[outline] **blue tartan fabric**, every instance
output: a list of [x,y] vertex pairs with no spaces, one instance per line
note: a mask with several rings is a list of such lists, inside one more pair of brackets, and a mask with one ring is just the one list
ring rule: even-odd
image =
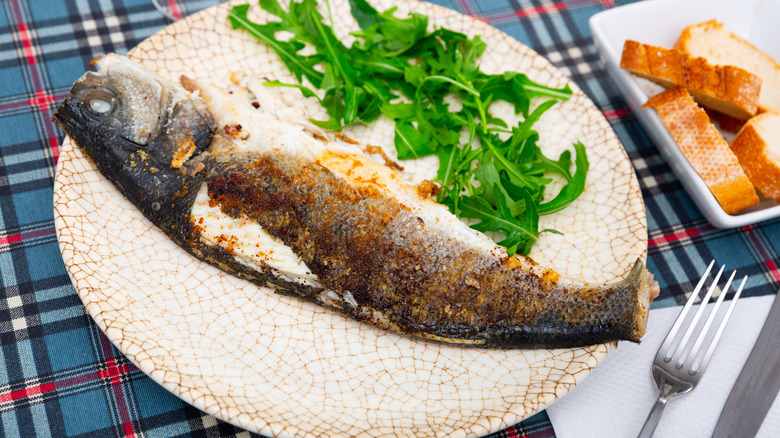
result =
[[[53,220],[52,195],[55,166],[63,133],[50,120],[52,111],[94,56],[109,52],[123,53],[169,23],[148,0],[4,0],[0,6],[0,210],[0,437],[55,436],[85,437],[126,436],[162,437],[183,436],[212,437],[253,435],[190,407],[149,379],[116,350],[86,314],[61,261]],[[731,230],[718,230],[707,224],[608,78],[592,41],[587,20],[595,13],[622,3],[609,0],[437,0],[433,1],[485,21],[535,49],[571,77],[597,105],[615,129],[635,167],[644,195],[650,233],[648,266],[661,284],[661,296],[652,304],[656,307],[679,305],[711,258],[750,276],[744,295],[774,294],[780,283],[780,219]],[[553,426],[544,411],[492,436],[509,437],[555,437]],[[213,0],[160,0],[178,17],[217,3]]]

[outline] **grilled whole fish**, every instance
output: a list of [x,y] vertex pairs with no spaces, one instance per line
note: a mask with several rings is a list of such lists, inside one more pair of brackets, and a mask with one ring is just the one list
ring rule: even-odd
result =
[[356,145],[329,137],[312,126],[294,121],[257,78],[243,77],[230,92],[183,77],[183,88],[114,54],[97,60],[99,71],[84,74],[52,117],[90,157],[102,173],[155,224],[191,254],[250,281],[336,309],[359,320],[400,333],[453,344],[506,348],[571,347],[617,340],[639,341],[644,331],[651,296],[657,284],[639,260],[623,281],[602,285],[570,281],[524,257],[509,256],[489,238],[463,224],[443,206],[423,196],[394,171],[366,157]]

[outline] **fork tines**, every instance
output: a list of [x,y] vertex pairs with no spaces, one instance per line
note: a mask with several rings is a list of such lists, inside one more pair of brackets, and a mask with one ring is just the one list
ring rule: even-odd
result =
[[[707,305],[717,286],[725,267],[721,267],[693,316],[688,319],[688,313],[697,299],[714,264],[713,260],[698,283],[656,354],[652,369],[654,380],[660,391],[657,401],[647,418],[639,435],[640,438],[650,438],[659,422],[664,408],[669,399],[688,393],[696,386],[708,364],[731,315],[748,277],[744,277],[732,299],[730,306],[722,316],[715,332],[711,333],[712,326],[719,313],[719,309],[730,288],[736,272],[732,273],[703,324],[699,323]],[[704,347],[704,355],[699,354]],[[695,333],[695,340],[690,342]],[[682,328],[683,334],[678,336]]]
[[[659,350],[659,355],[663,354],[663,361],[669,363],[673,358],[677,358],[676,368],[681,368],[690,362],[688,370],[690,374],[695,374],[705,369],[726,326],[744,286],[747,276],[743,278],[735,293],[729,306],[720,322],[714,335],[710,333],[710,329],[735,276],[737,271],[732,272],[702,327],[697,330],[698,325],[707,305],[716,289],[725,266],[721,267],[704,296],[696,312],[690,321],[681,338],[677,335],[687,318],[689,311],[699,295],[714,264],[714,259],[701,278],[674,324]],[[696,362],[699,351],[705,346],[705,341],[708,341],[704,355]],[[691,335],[698,333],[693,346],[688,349]]]

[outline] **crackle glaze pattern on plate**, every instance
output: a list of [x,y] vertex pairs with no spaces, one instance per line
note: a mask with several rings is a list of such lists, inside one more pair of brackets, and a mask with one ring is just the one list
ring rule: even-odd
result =
[[[65,265],[88,312],[116,346],[145,373],[180,398],[200,409],[248,430],[275,436],[476,436],[503,429],[546,407],[582,380],[612,348],[612,344],[557,350],[492,350],[454,347],[407,338],[359,323],[327,309],[250,284],[191,257],[160,232],[105,179],[70,139],[65,139],[59,160],[54,193],[55,222]],[[638,257],[645,257],[647,245],[644,207],[636,178],[624,150],[603,116],[582,92],[571,83],[575,96],[547,112],[537,126],[546,152],[555,155],[578,139],[586,143],[591,165],[585,194],[565,211],[543,219],[543,226],[563,231],[563,235],[544,233],[531,257],[569,277],[604,282],[625,275]],[[293,80],[276,55],[245,33],[229,29],[226,3],[172,24],[134,48],[128,56],[173,80],[184,74],[226,85],[231,72],[239,70],[285,81]],[[372,1],[379,11],[397,4],[403,17],[411,10],[430,16],[430,24],[482,36],[489,46],[481,61],[484,71],[495,73],[505,70],[525,71],[533,80],[556,87],[569,83],[566,77],[540,56],[512,38],[479,21],[429,3]],[[349,136],[366,143],[383,146],[392,156],[392,124],[384,120],[346,132]],[[340,36],[355,28],[346,1],[332,1],[334,27]],[[402,163],[411,182],[434,176],[435,162]],[[306,117],[322,115],[316,106],[290,91],[284,97]],[[251,12],[256,20],[268,19],[255,4]]]

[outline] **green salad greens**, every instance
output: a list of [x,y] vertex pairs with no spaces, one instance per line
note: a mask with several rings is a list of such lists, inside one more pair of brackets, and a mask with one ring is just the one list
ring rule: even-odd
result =
[[[265,85],[296,87],[306,96],[317,98],[330,118],[311,122],[323,128],[336,131],[356,123],[369,123],[382,114],[395,121],[395,145],[400,161],[436,154],[440,163],[435,181],[439,187],[436,200],[446,205],[456,216],[479,220],[471,227],[484,232],[495,231],[504,236],[499,243],[510,253],[527,254],[542,232],[555,230],[539,230],[539,216],[558,212],[577,198],[584,190],[588,162],[584,145],[579,142],[573,144],[575,171],[571,174],[572,154],[567,149],[556,160],[545,156],[537,145],[539,136],[532,126],[556,101],[568,99],[572,93],[568,86],[558,89],[538,85],[522,73],[484,74],[477,63],[487,46],[478,36],[471,38],[443,27],[428,33],[428,17],[413,12],[406,18],[395,17],[395,7],[380,13],[364,0],[349,0],[351,11],[361,29],[350,33],[358,40],[349,47],[345,46],[317,10],[317,0],[291,1],[287,11],[275,0],[259,0],[260,7],[280,20],[261,24],[250,21],[248,15],[249,5],[234,6],[228,15],[232,26],[245,30],[273,49],[299,82],[287,84],[272,80]],[[524,119],[514,127],[490,114],[490,105],[499,100],[508,101]],[[544,191],[553,173],[562,176],[567,183],[553,199],[543,203]],[[314,49],[312,54],[300,54],[306,46]],[[454,96],[461,105],[450,105]],[[277,37],[286,31],[290,39]],[[530,101],[541,97],[533,108]]]

